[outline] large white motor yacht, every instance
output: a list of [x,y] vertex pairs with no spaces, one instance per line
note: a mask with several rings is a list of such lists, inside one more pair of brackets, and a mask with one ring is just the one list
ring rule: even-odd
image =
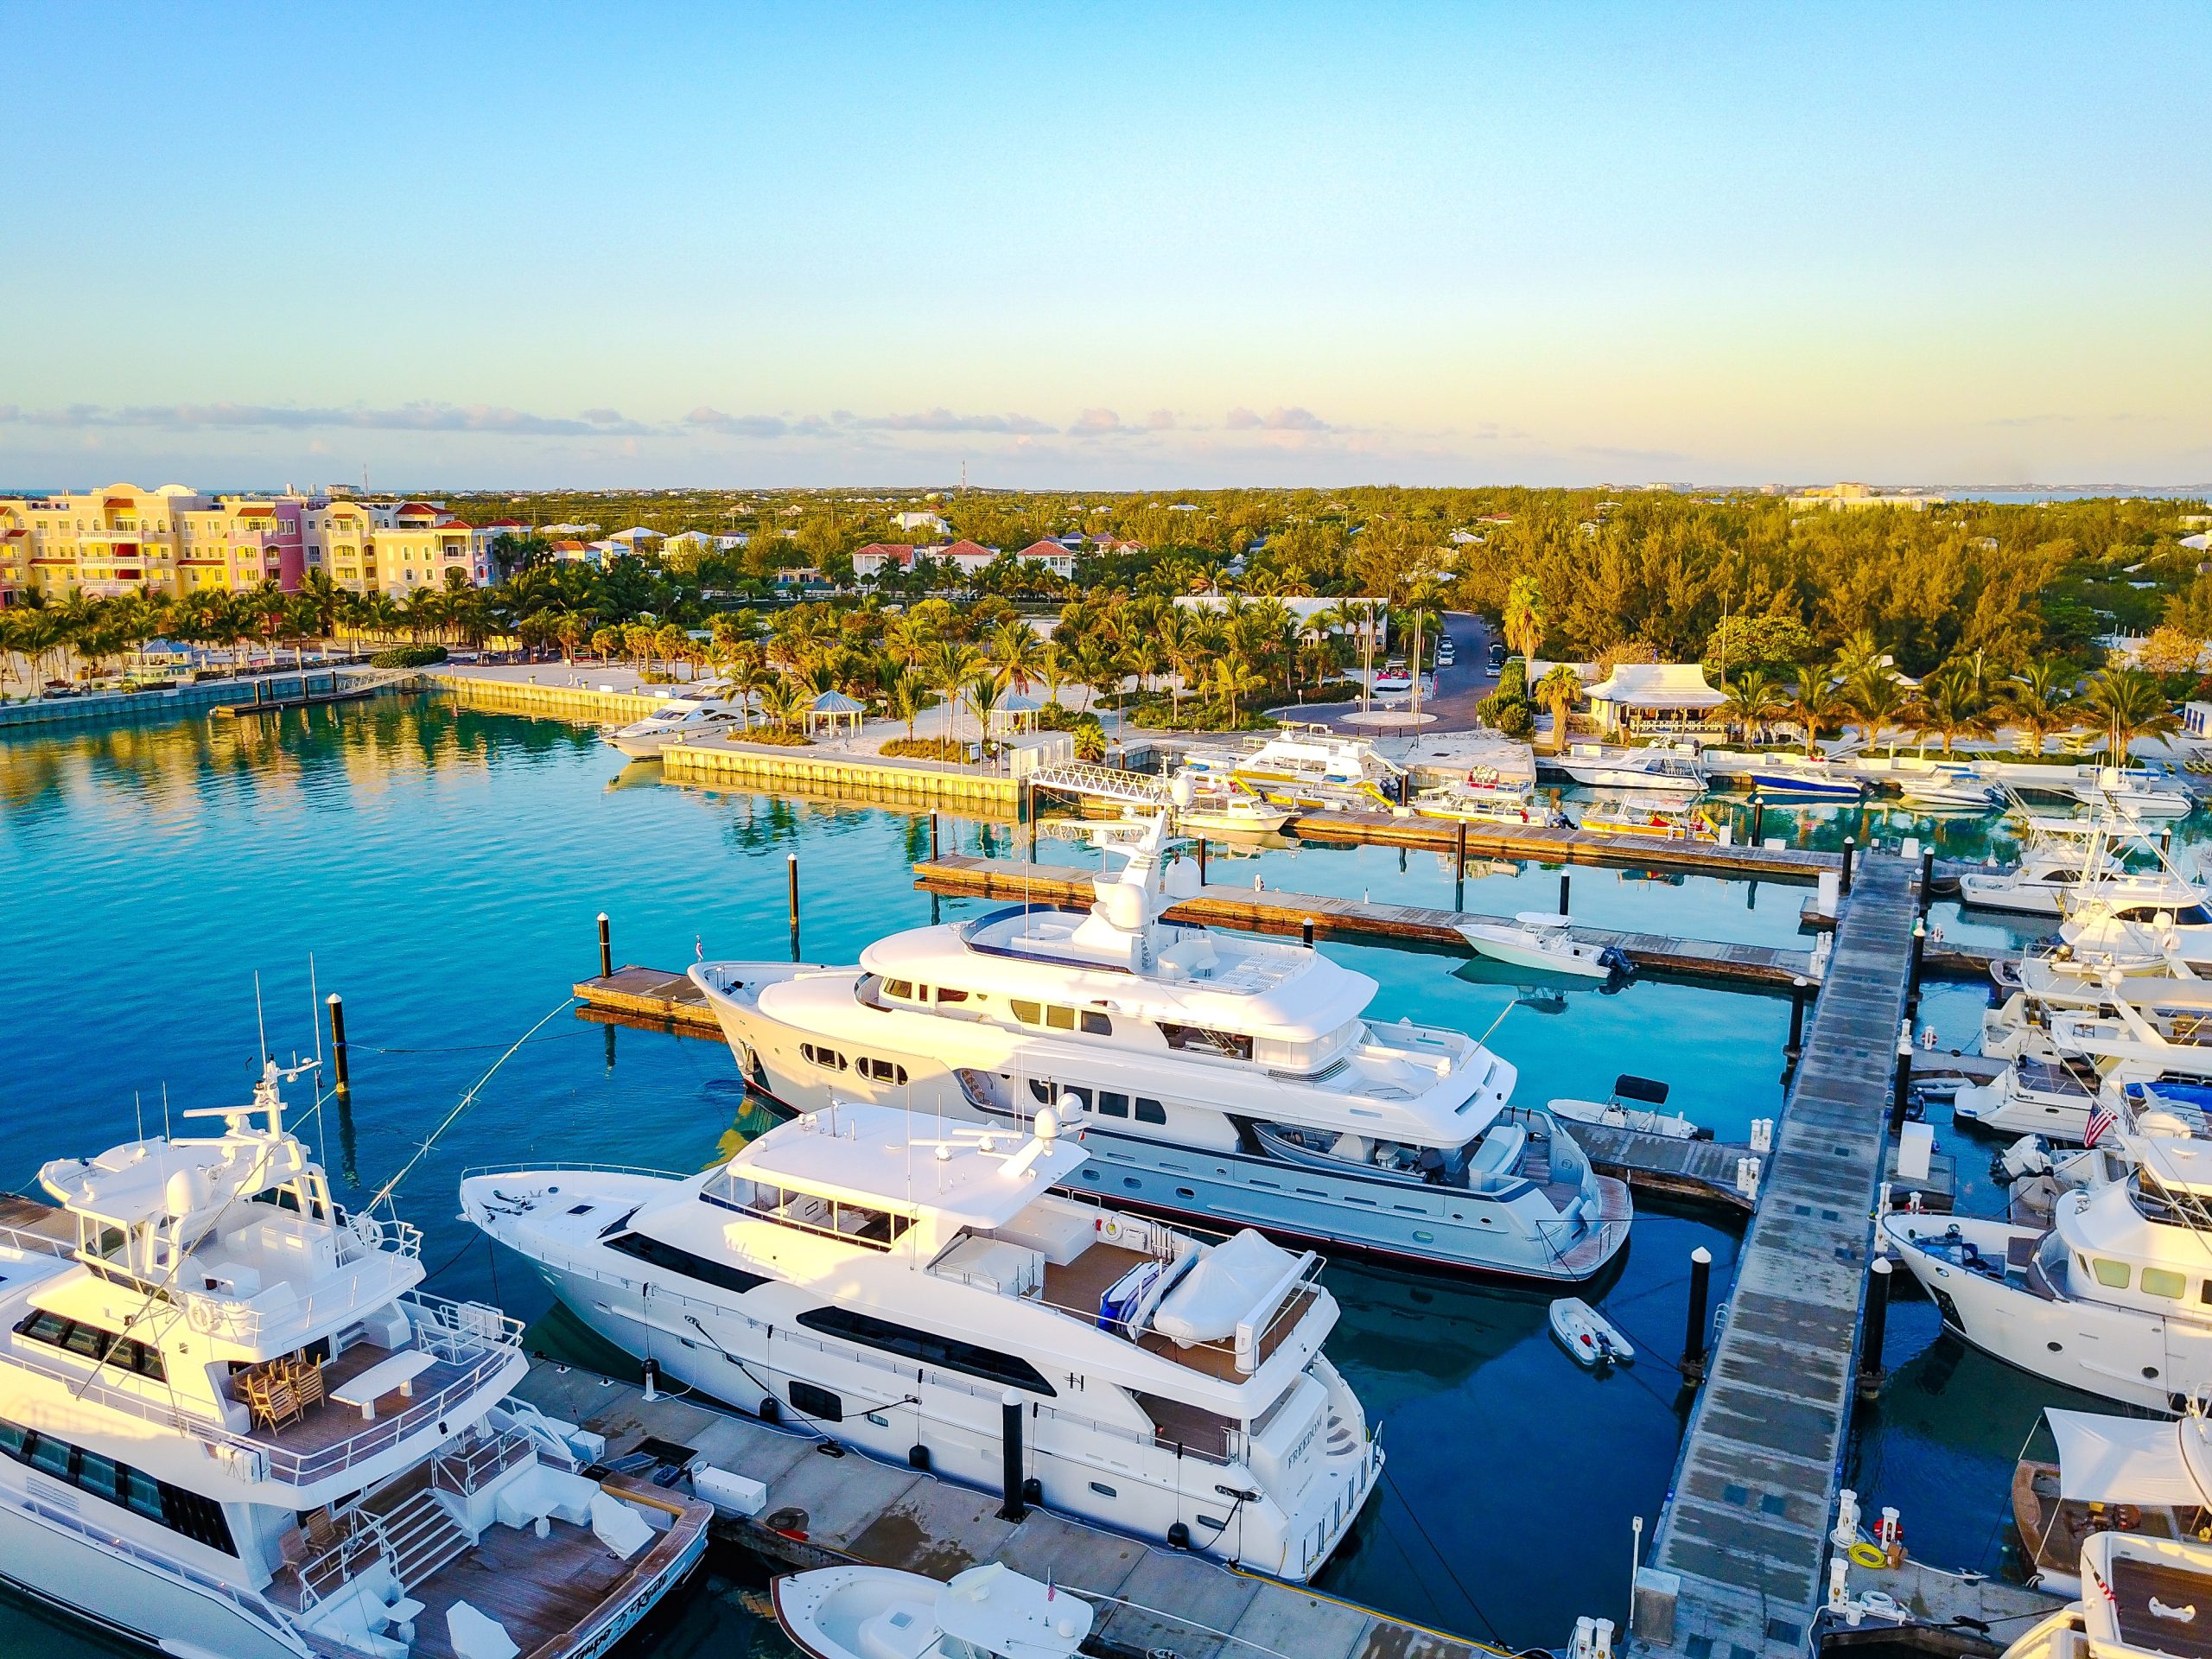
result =
[[745,708],[740,702],[696,694],[673,697],[652,714],[605,734],[602,741],[634,760],[658,756],[669,745],[702,736],[715,735],[741,730],[747,718]]
[[1320,1351],[1338,1313],[1313,1254],[1292,1255],[1249,1230],[1214,1246],[1132,1214],[1052,1194],[1085,1160],[1084,1149],[1040,1111],[1034,1135],[972,1129],[934,1135],[925,1116],[848,1103],[779,1125],[724,1163],[689,1179],[560,1168],[474,1175],[462,1182],[463,1212],[495,1240],[536,1263],[560,1297],[594,1330],[692,1388],[797,1420],[829,1438],[983,1488],[1001,1485],[1008,1452],[1004,1408],[1020,1408],[1022,1468],[1048,1509],[1301,1581],[1319,1567],[1361,1510],[1382,1465],[1358,1400]]
[[582,1476],[566,1426],[508,1396],[526,1370],[518,1324],[490,1306],[425,1295],[416,1228],[334,1205],[322,1172],[284,1126],[277,1071],[270,1065],[249,1106],[186,1114],[222,1120],[216,1137],[134,1140],[92,1159],[49,1162],[40,1179],[62,1211],[17,1200],[0,1240],[0,1576],[71,1613],[174,1655],[300,1658],[340,1654],[603,1652],[694,1565],[704,1548],[709,1506]]
[[1072,1100],[1092,1157],[1073,1179],[1122,1204],[1426,1262],[1565,1282],[1596,1275],[1625,1243],[1633,1211],[1623,1183],[1597,1175],[1567,1128],[1542,1110],[1510,1105],[1516,1068],[1460,1031],[1366,1018],[1376,982],[1306,947],[1164,923],[1161,912],[1197,886],[1194,863],[1163,861],[1161,823],[1116,848],[1126,867],[1093,878],[1096,900],[1088,914],[1016,906],[966,922],[902,931],[871,944],[855,968],[712,961],[692,969],[750,1081],[794,1108],[813,1109],[850,1096],[972,1121],[1012,1123]]
[[2125,1179],[2059,1196],[2053,1225],[2046,1231],[1993,1221],[1897,1213],[1883,1219],[1883,1235],[1937,1303],[1946,1322],[1974,1344],[2024,1370],[2098,1395],[2156,1409],[2180,1410],[2195,1392],[2212,1383],[2212,1233],[2206,1230],[2212,1195],[2212,1142],[2190,1138],[2126,1135],[2121,1141],[2134,1167]]

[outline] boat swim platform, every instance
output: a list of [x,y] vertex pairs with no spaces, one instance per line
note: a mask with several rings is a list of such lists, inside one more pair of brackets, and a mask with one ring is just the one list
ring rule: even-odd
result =
[[1916,873],[1897,856],[1868,857],[1840,922],[1835,951],[1776,1132],[1776,1148],[1737,1265],[1736,1278],[1638,1586],[1636,1651],[1694,1659],[1798,1659],[1809,1652],[1826,1592],[1826,1558],[1857,1383],[1860,1324],[1873,1250],[1872,1217],[1884,1168],[1897,1039],[1906,999]]
[[[1366,900],[1208,883],[1199,894],[1169,906],[1168,919],[1217,925],[1262,933],[1296,934],[1311,919],[1317,937],[1368,938],[1465,955],[1471,950],[1458,925],[1512,921],[1508,916],[1376,903]],[[1785,990],[1814,971],[1810,951],[1681,938],[1577,925],[1572,931],[1577,940],[1620,949],[1643,971],[1732,982]],[[1094,897],[1091,869],[949,854],[914,866],[917,887],[938,893],[1086,909]]]
[[607,1458],[621,1458],[649,1439],[693,1451],[702,1461],[763,1483],[769,1495],[756,1517],[719,1516],[713,1535],[795,1570],[860,1563],[919,1573],[943,1580],[975,1564],[999,1560],[1016,1570],[1097,1599],[1098,1619],[1086,1649],[1129,1659],[1170,1650],[1180,1659],[1254,1659],[1255,1651],[1315,1659],[1465,1659],[1497,1650],[1371,1609],[1064,1517],[1033,1504],[1018,1523],[1000,1516],[1001,1496],[851,1451],[832,1457],[817,1434],[770,1425],[698,1397],[645,1399],[639,1387],[538,1358],[515,1392],[548,1414],[606,1436]]

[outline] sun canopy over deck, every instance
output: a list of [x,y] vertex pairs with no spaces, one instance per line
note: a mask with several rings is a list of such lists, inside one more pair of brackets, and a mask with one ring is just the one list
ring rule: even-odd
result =
[[2061,1465],[2060,1493],[2062,1500],[2156,1506],[2193,1507],[2212,1504],[2212,1457],[2209,1457],[2202,1420],[2150,1421],[2051,1408],[2045,1413],[2057,1443]]

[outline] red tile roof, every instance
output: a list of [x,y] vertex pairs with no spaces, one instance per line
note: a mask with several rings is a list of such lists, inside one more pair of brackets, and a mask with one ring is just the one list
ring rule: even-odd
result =
[[874,556],[903,567],[910,565],[915,550],[912,544],[871,543],[856,550],[854,556],[856,561],[865,556]]
[[987,560],[996,556],[993,550],[984,547],[970,539],[963,538],[946,547],[939,556],[949,559]]
[[1018,557],[1058,557],[1067,556],[1068,550],[1058,543],[1042,538],[1019,550]]

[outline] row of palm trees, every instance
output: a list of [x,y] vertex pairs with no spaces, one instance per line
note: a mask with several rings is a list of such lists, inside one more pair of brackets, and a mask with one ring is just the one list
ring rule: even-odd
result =
[[[1799,669],[1787,680],[1763,667],[1746,669],[1724,683],[1723,717],[1751,736],[1777,724],[1795,728],[1812,755],[1821,736],[1855,723],[1869,745],[1890,744],[1909,733],[1923,746],[1936,741],[1948,758],[1960,740],[1989,738],[2007,727],[2018,734],[2027,755],[2040,756],[2054,736],[2087,733],[2101,738],[2109,754],[2124,757],[2133,740],[2171,735],[2182,726],[2157,676],[2126,666],[2110,665],[2082,679],[2056,663],[2039,662],[2003,678],[1992,678],[1977,658],[1953,658],[1910,687],[1884,659],[1862,653],[1856,662],[1847,654],[1821,669]],[[1557,664],[1542,676],[1530,695],[1553,715],[1554,743],[1564,747],[1570,710],[1585,689],[1573,667]]]

